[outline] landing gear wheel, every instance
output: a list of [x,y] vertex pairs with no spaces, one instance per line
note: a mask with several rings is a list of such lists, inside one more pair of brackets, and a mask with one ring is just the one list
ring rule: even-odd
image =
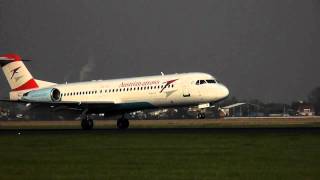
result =
[[92,129],[94,124],[92,119],[88,118],[86,118],[82,120],[81,125],[83,130],[91,130]]
[[197,116],[198,119],[205,119],[205,113],[198,113]]
[[121,130],[126,129],[129,127],[129,120],[124,118],[121,118],[117,120],[117,128]]

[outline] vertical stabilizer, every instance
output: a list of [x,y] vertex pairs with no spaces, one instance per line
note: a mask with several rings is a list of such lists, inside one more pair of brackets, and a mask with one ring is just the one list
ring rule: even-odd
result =
[[22,91],[26,90],[39,88],[39,87],[36,81],[26,67],[23,62],[28,60],[22,60],[20,56],[15,54],[6,54],[4,55],[0,55],[0,65],[4,73],[12,91]]

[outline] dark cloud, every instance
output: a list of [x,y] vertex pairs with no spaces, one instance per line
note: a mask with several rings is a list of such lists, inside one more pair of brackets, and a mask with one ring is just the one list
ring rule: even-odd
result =
[[[292,1],[287,0],[279,1],[275,0],[265,1],[246,0],[240,1],[235,0],[223,1],[206,0],[198,1],[192,0],[134,1],[101,1],[93,0],[45,1],[41,0],[27,1],[12,0],[8,1],[0,1],[0,53],[15,52],[23,56],[34,60],[29,66],[34,76],[40,79],[59,82],[68,81],[78,81],[83,68],[94,61],[94,70],[86,71],[84,79],[101,79],[158,74],[162,71],[166,73],[197,71],[208,72],[216,76],[228,85],[233,95],[244,98],[257,98],[267,101],[283,101],[287,102],[298,99],[304,99],[309,91],[320,84],[318,67],[320,67],[320,30],[320,10],[319,1]],[[0,92],[3,96],[9,88],[2,75],[0,79],[5,88],[1,88]]]

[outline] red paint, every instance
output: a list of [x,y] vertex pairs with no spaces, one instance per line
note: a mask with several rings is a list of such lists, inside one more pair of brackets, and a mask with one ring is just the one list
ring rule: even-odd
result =
[[39,87],[35,80],[34,79],[30,79],[29,81],[19,87],[12,90],[13,91],[18,91],[32,89],[37,88]]
[[0,57],[5,57],[9,59],[12,59],[12,61],[21,61],[21,57],[19,55],[15,54],[3,54],[5,55],[0,55]]
[[161,89],[160,93],[162,93],[164,89],[174,82],[178,80],[179,79],[173,79],[175,80],[171,80],[167,81],[165,86]]

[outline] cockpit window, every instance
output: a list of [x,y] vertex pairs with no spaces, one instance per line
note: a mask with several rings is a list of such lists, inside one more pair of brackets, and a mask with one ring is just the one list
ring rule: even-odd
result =
[[200,84],[206,84],[206,81],[204,80],[200,80]]
[[209,83],[217,83],[216,80],[210,79],[212,80],[207,80],[206,79],[207,83],[211,84]]
[[197,80],[196,83],[196,85],[200,85],[205,84],[208,82],[205,80]]

